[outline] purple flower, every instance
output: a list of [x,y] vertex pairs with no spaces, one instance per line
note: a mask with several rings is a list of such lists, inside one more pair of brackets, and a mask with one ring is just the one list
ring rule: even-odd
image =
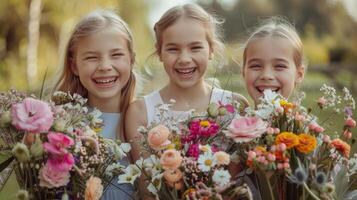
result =
[[48,131],[52,125],[53,121],[53,113],[49,105],[45,102],[31,98],[25,98],[23,102],[12,105],[11,111],[12,123],[16,128],[25,131],[39,133]]

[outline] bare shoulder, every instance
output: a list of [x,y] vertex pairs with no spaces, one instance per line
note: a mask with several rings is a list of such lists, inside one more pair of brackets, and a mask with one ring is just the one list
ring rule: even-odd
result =
[[137,131],[138,127],[147,125],[147,117],[145,103],[143,99],[138,99],[131,103],[129,106],[125,116],[125,136],[129,141],[132,140],[137,137]]
[[145,103],[143,99],[137,99],[129,105],[125,118],[126,118],[126,124],[134,121],[140,124],[146,124],[147,119],[146,115],[146,108]]

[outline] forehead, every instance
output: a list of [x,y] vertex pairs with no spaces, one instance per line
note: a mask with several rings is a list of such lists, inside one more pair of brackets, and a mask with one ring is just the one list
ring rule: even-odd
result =
[[183,44],[195,42],[203,42],[207,41],[206,36],[206,27],[200,22],[198,20],[182,17],[175,22],[170,26],[165,29],[162,34],[162,37],[163,45],[170,43],[179,44]]
[[286,38],[280,37],[268,36],[270,37],[259,38],[255,39],[249,43],[246,50],[247,50],[247,60],[251,58],[266,59],[279,59],[292,60],[294,59],[294,55],[296,50],[292,43]]
[[75,47],[79,54],[80,51],[95,50],[115,49],[116,48],[127,48],[128,38],[120,29],[113,27],[107,27],[95,32],[90,34],[87,36],[81,38],[76,42]]

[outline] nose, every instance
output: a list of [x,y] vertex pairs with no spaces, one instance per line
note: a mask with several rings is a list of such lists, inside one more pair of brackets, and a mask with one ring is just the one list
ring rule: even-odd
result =
[[112,63],[110,59],[105,57],[102,57],[99,62],[98,65],[98,70],[105,71],[111,70],[113,68]]
[[184,65],[190,62],[191,60],[191,54],[189,52],[185,51],[181,51],[181,52],[178,59],[179,64]]
[[261,74],[260,78],[263,80],[273,80],[274,78],[274,70],[270,67],[265,67]]

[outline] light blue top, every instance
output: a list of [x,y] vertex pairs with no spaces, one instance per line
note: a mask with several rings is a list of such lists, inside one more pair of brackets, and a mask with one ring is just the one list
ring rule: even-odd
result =
[[[130,184],[118,184],[118,179],[119,178],[115,177],[107,188],[103,195],[102,194],[101,200],[130,200],[134,199],[133,194],[134,196],[134,187]],[[103,118],[104,126],[102,130],[101,133],[105,138],[113,139],[116,139],[117,133],[117,129],[119,124],[120,118],[120,113],[104,113],[103,111],[101,118],[102,120]],[[128,166],[129,162],[125,159],[124,159],[119,162],[124,166]]]

